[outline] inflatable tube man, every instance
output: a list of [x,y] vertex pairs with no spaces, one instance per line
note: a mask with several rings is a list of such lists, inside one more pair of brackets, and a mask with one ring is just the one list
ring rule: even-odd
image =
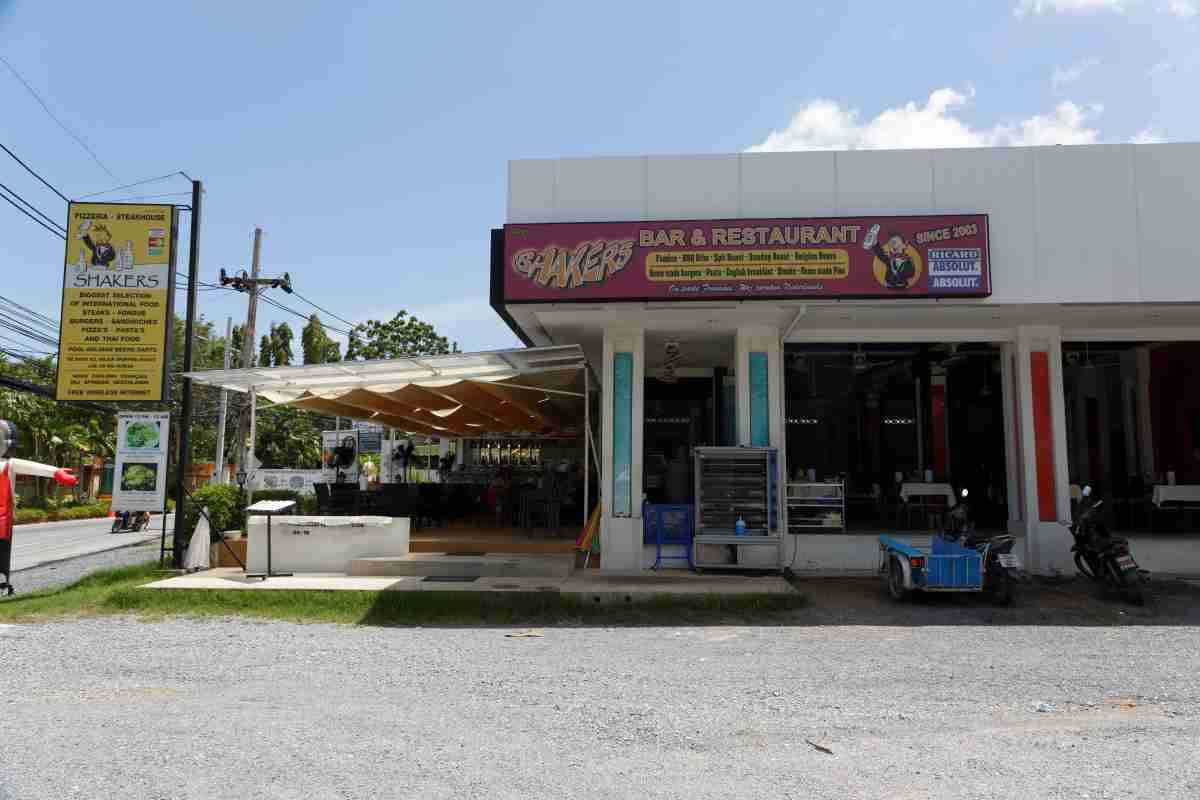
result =
[[17,445],[17,428],[8,420],[0,420],[0,574],[4,575],[0,586],[0,592],[7,590],[8,596],[14,593],[10,582],[11,550],[15,511],[16,478],[17,474],[52,478],[61,485],[70,486],[76,484],[78,480],[71,470],[58,468],[45,464],[6,457]]

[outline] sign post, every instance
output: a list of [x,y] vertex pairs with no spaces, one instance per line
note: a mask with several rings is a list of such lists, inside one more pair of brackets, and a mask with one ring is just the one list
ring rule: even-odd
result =
[[[180,419],[179,449],[177,453],[176,498],[176,508],[172,554],[174,568],[182,567],[184,553],[182,537],[185,519],[185,477],[189,456],[192,403],[192,380],[184,377],[182,388],[182,404]],[[183,372],[191,372],[193,365],[193,340],[198,277],[199,237],[201,218],[202,185],[199,180],[192,180],[191,218],[186,318],[185,326]]]

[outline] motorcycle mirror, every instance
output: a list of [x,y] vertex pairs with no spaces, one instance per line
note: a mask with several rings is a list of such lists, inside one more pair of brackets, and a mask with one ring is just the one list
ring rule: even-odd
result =
[[1082,496],[1086,498],[1091,495],[1092,490],[1090,486],[1085,486],[1082,491]]

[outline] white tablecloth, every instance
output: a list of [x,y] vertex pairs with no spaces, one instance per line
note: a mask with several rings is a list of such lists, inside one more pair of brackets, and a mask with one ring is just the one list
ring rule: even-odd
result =
[[1156,485],[1153,490],[1152,500],[1155,505],[1160,507],[1165,503],[1189,503],[1200,504],[1200,485]]
[[953,508],[957,503],[953,487],[947,483],[923,483],[914,482],[902,484],[899,493],[902,500],[908,502],[910,497],[919,497],[942,496],[946,497],[947,507]]

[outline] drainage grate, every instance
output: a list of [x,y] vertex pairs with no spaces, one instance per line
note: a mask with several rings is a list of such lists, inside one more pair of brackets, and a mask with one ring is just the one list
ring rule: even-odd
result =
[[449,552],[444,554],[445,556],[456,557],[482,557],[487,554],[483,551],[469,551],[465,552]]
[[519,584],[513,584],[501,583],[499,584],[493,584],[493,588],[497,589],[512,590],[518,590],[522,588]]
[[427,576],[422,579],[423,582],[437,582],[460,583],[467,583],[476,581],[479,576],[438,576]]

